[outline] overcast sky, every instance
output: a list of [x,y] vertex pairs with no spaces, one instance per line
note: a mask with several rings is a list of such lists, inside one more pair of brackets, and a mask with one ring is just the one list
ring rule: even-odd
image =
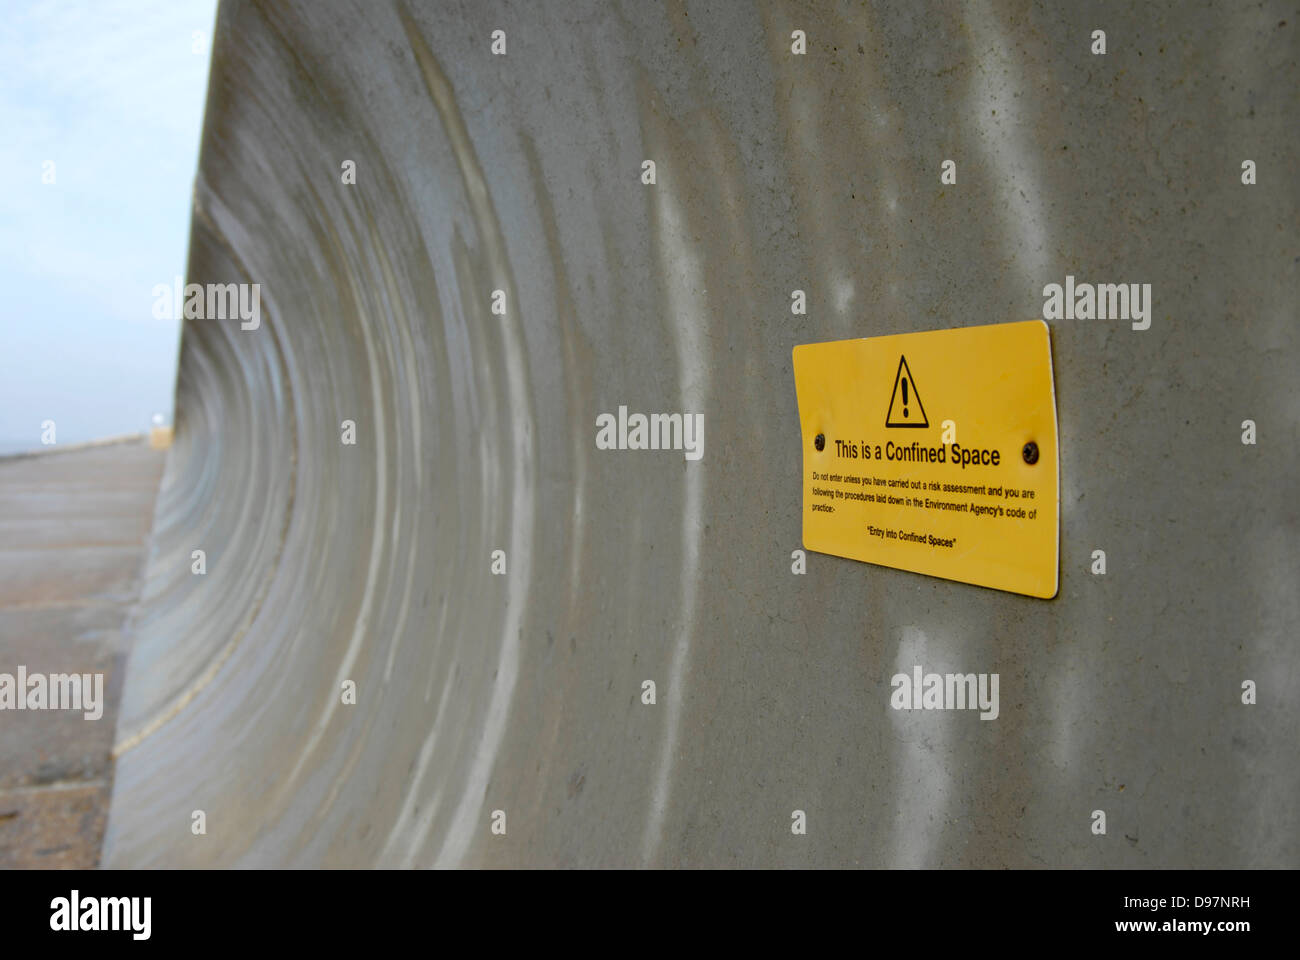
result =
[[[192,194],[204,105],[216,0],[61,0],[57,2],[11,2],[0,19],[0,348],[0,453],[41,447],[41,421],[55,420],[59,446],[147,429],[154,412],[171,419],[179,323],[152,317],[152,287],[184,272]],[[42,183],[52,160],[55,183]]]

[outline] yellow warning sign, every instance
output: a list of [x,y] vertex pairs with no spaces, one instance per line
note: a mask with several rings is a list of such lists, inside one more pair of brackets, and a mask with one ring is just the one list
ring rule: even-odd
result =
[[1059,488],[1057,428],[1048,326],[1043,321],[1022,322],[795,346],[793,363],[803,442],[803,543],[810,550],[1048,599],[1057,593]]

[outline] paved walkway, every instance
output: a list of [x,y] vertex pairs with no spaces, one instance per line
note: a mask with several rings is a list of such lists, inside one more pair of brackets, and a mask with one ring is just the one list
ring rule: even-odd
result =
[[0,710],[0,867],[92,867],[98,865],[112,778],[110,755],[127,652],[124,627],[139,592],[164,455],[141,442],[128,442],[25,457],[0,459],[0,673],[16,676],[20,665],[30,674],[103,673],[104,709],[100,719],[86,720],[82,711],[53,710],[27,711]]

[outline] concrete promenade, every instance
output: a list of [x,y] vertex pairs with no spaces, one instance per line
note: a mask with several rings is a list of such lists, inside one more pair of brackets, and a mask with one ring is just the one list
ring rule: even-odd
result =
[[110,756],[126,657],[127,621],[139,591],[164,454],[141,442],[123,442],[30,456],[0,458],[0,674],[16,675],[21,664],[28,674],[103,674],[103,714],[93,721],[77,710],[0,711],[0,867],[92,867],[98,864],[111,787],[112,767]]

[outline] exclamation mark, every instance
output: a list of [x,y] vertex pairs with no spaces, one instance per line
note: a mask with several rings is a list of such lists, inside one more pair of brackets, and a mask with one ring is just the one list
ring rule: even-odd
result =
[[903,377],[901,381],[902,385],[902,391],[904,402],[904,406],[903,411],[904,417],[908,417],[909,415],[907,404],[908,404],[908,385],[907,378]]

